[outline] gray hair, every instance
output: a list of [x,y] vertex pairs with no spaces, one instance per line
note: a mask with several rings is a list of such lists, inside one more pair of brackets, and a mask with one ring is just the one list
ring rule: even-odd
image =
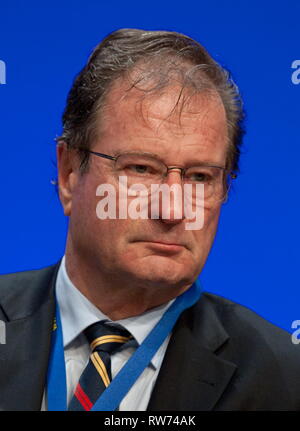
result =
[[[182,85],[177,104],[181,101],[181,107],[184,103],[183,90],[188,88],[197,93],[203,91],[218,93],[223,103],[226,114],[228,130],[228,149],[226,166],[229,172],[239,172],[239,165],[240,149],[244,133],[243,123],[244,119],[243,104],[237,87],[231,78],[229,72],[219,65],[198,42],[185,35],[169,31],[146,31],[138,29],[120,29],[108,35],[102,42],[97,45],[88,59],[87,64],[76,77],[67,99],[66,107],[63,114],[63,131],[61,137],[55,138],[57,142],[66,142],[69,148],[77,149],[81,157],[81,167],[84,171],[88,164],[89,154],[84,150],[90,148],[95,138],[99,124],[99,115],[105,104],[106,97],[118,79],[134,75],[135,79],[131,79],[132,85],[128,90],[133,87],[143,90],[146,96],[150,92],[158,92],[168,86],[172,80],[177,79]],[[155,83],[151,88],[142,85],[148,81]]]

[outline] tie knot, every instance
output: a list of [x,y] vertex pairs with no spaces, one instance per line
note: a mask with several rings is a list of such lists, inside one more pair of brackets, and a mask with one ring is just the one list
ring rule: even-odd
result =
[[126,342],[133,338],[129,332],[124,328],[108,324],[107,321],[101,321],[95,323],[91,325],[85,330],[85,334],[89,342],[92,351],[103,351],[107,352],[111,354],[122,346]]

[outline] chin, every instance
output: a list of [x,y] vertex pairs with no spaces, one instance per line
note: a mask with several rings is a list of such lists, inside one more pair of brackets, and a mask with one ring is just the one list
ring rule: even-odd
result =
[[140,271],[135,268],[135,273],[139,279],[148,284],[155,285],[158,287],[166,286],[182,286],[193,282],[194,278],[192,275],[194,271],[187,271],[187,268],[183,265],[171,263],[163,265],[153,264],[149,264],[141,268]]

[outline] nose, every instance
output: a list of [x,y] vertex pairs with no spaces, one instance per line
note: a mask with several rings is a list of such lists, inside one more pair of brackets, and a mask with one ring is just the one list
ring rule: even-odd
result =
[[155,194],[155,199],[157,199],[159,204],[158,212],[156,218],[160,219],[163,223],[168,224],[177,224],[183,221],[185,217],[184,214],[184,199],[182,182],[181,175],[182,169],[175,167],[170,167],[163,183],[159,185],[159,190]]

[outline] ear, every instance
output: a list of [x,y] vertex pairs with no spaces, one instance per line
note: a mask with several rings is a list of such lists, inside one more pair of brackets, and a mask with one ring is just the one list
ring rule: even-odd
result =
[[64,210],[64,214],[67,216],[71,215],[72,202],[72,198],[74,189],[77,182],[78,174],[78,161],[76,165],[75,151],[69,150],[66,143],[62,141],[58,143],[56,150],[58,171],[58,180],[59,194],[60,200]]

